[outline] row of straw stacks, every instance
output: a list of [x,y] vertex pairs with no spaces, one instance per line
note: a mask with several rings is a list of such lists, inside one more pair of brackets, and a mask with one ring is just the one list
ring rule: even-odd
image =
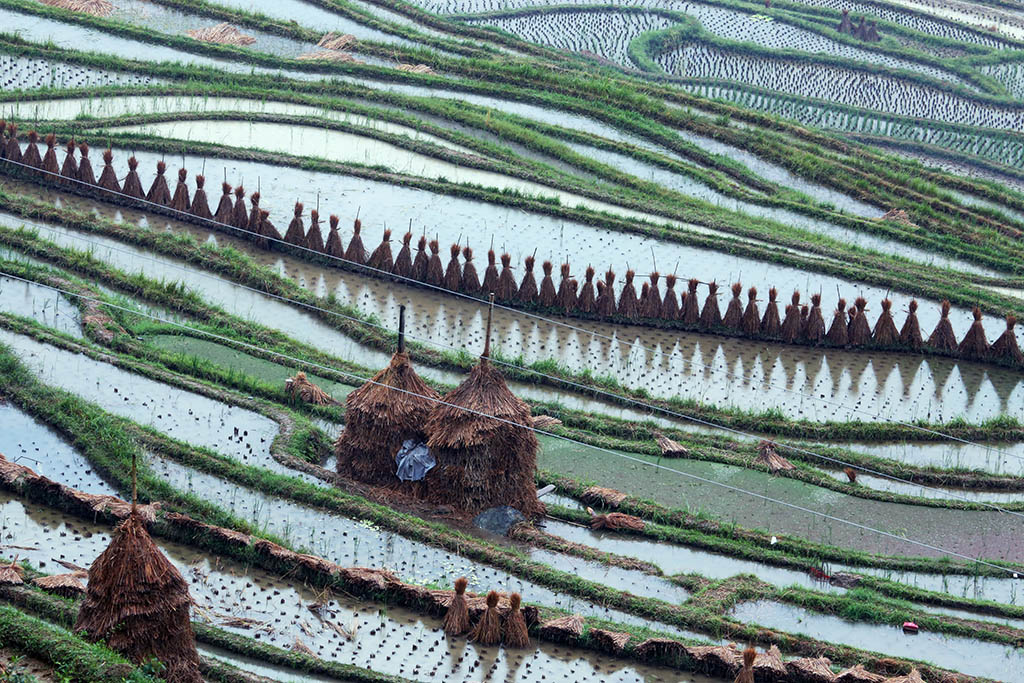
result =
[[[444,629],[447,634],[453,636],[468,635],[469,640],[483,646],[503,644],[507,647],[516,648],[525,648],[530,646],[527,620],[521,605],[521,596],[516,592],[506,597],[493,590],[487,594],[482,611],[479,597],[467,597],[465,593],[468,583],[466,577],[460,577],[456,581],[444,619]],[[475,625],[471,625],[471,612],[479,612]]]
[[823,310],[820,293],[811,295],[809,306],[796,291],[783,309],[776,288],[769,288],[767,304],[758,298],[757,287],[747,289],[745,303],[742,283],[734,283],[723,315],[719,301],[719,284],[689,279],[685,291],[676,293],[677,277],[652,272],[637,292],[634,271],[628,270],[623,284],[616,293],[616,273],[610,268],[601,280],[593,267],[587,267],[581,287],[568,263],[561,264],[557,286],[551,261],[542,262],[539,285],[534,272],[536,261],[532,255],[525,258],[523,276],[517,279],[510,253],[501,254],[499,268],[495,252],[490,250],[482,278],[477,270],[472,247],[451,244],[447,265],[442,261],[440,242],[421,235],[414,249],[412,232],[405,232],[397,254],[392,254],[392,231],[384,229],[381,243],[370,252],[364,246],[361,221],[356,217],[347,247],[341,236],[338,217],[332,214],[325,238],[318,211],[311,210],[306,228],[304,205],[296,203],[289,227],[283,237],[259,204],[260,192],[253,192],[246,207],[246,188],[225,183],[216,210],[212,212],[201,175],[196,176],[194,193],[190,193],[186,169],[179,169],[174,192],[169,189],[164,161],[157,163],[157,175],[145,191],[134,156],[128,159],[128,173],[121,182],[112,166],[113,153],[108,149],[103,154],[104,166],[97,181],[86,144],[67,142],[63,165],[58,163],[55,136],[47,135],[45,153],[39,152],[39,135],[31,130],[23,152],[15,125],[0,121],[0,131],[6,130],[6,138],[0,141],[0,157],[44,171],[29,177],[57,179],[71,190],[82,189],[65,178],[101,188],[122,201],[148,202],[169,209],[179,217],[228,228],[265,248],[291,245],[304,251],[325,254],[367,274],[395,277],[482,298],[493,292],[498,302],[514,307],[588,318],[701,331],[794,344],[852,348],[876,348],[931,353],[1015,365],[1024,364],[1014,329],[1017,318],[1007,315],[1005,331],[991,344],[986,338],[979,308],[973,309],[975,320],[962,340],[957,340],[949,319],[950,303],[942,301],[940,322],[926,339],[917,320],[918,303],[911,300],[902,327],[896,324],[890,299],[882,299],[880,314],[872,321],[866,299],[858,296],[848,309],[846,299],[840,298],[834,311]]

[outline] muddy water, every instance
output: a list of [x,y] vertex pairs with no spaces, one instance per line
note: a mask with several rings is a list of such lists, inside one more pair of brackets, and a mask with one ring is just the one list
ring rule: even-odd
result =
[[[919,541],[968,556],[1024,561],[1024,550],[1016,540],[1024,527],[1024,519],[995,511],[966,511],[915,506],[854,497],[789,478],[769,476],[766,472],[716,463],[688,460],[660,460],[660,464],[677,472],[657,468],[658,458],[634,454],[626,458],[542,436],[538,467],[620,490],[671,507],[775,534],[779,533],[846,548],[881,554],[936,557],[944,554],[909,541]],[[842,522],[846,521],[892,534],[888,536]],[[782,501],[800,508],[789,507],[766,499]]]
[[[269,496],[165,459],[153,456],[149,461],[156,473],[174,487],[221,506],[267,533],[281,537],[291,545],[346,566],[365,566],[391,569],[406,582],[448,586],[456,576],[466,576],[472,591],[502,590],[519,592],[529,602],[640,626],[646,626],[697,640],[706,640],[703,636],[668,625],[650,621],[559,593],[514,575],[378,528],[368,521],[354,520]],[[634,593],[645,588],[660,599],[675,603],[686,597],[677,590],[657,592],[663,579],[632,571]],[[543,560],[555,569],[575,573],[577,562],[575,558],[552,554]]]
[[[391,605],[386,607],[337,596],[328,603],[327,620],[355,633],[352,639],[344,638],[305,607],[319,599],[311,589],[220,557],[211,560],[192,548],[160,540],[158,545],[189,582],[189,589],[197,604],[192,618],[286,649],[298,638],[314,651],[318,657],[418,680],[466,681],[493,668],[492,678],[531,681],[568,679],[594,681],[690,681],[710,683],[710,679],[680,674],[671,670],[645,667],[575,649],[538,644],[533,649],[521,651],[477,647],[461,639],[446,640],[441,622]],[[47,508],[25,503],[0,491],[0,533],[12,543],[38,549],[19,552],[21,557],[47,572],[58,573],[66,571],[53,560],[60,559],[87,567],[109,542],[111,528],[82,522]],[[225,625],[229,618],[253,619],[252,628]],[[298,674],[299,680],[311,680]]]
[[456,184],[469,184],[549,201],[556,200],[562,206],[579,207],[658,225],[667,224],[705,234],[723,234],[697,225],[668,219],[647,213],[633,210],[502,174],[462,166],[421,154],[381,141],[340,131],[289,124],[219,120],[203,121],[199,120],[110,127],[109,132],[144,134],[179,140],[221,144],[244,149],[256,149],[311,158],[324,158],[334,161],[386,167],[393,172],[432,179],[443,179]]
[[949,575],[894,571],[890,570],[860,567],[854,568],[832,565],[833,571],[848,571],[874,575],[878,577],[931,591],[946,593],[972,599],[993,601],[1011,605],[1021,604],[1024,593],[1024,579],[1014,577],[1008,572],[1005,577],[984,577],[960,575]]
[[[1024,500],[1024,492],[981,491],[957,488],[926,486],[892,480],[887,478],[864,474],[858,474],[856,485],[862,486],[876,490],[926,498],[950,500],[955,502],[968,501],[991,503],[1019,502]],[[829,470],[823,470],[827,475],[843,482],[848,482],[847,476],[843,471]]]
[[[865,354],[758,343],[711,336],[564,320],[578,329],[570,329],[498,309],[495,316],[495,346],[505,357],[521,357],[528,363],[555,357],[569,369],[616,377],[625,386],[645,389],[655,396],[682,396],[723,406],[733,405],[746,410],[779,410],[790,417],[817,420],[881,419],[945,421],[957,417],[980,420],[1017,410],[1024,400],[1024,385],[1016,372],[971,363],[884,353]],[[219,244],[235,246],[322,296],[331,292],[393,327],[399,304],[410,307],[411,338],[474,352],[483,347],[483,306],[476,302],[315,266],[200,228],[158,219],[169,229],[188,232],[200,241],[215,237]],[[299,310],[189,266],[110,240],[32,221],[43,236],[78,249],[108,244],[111,248],[95,250],[93,255],[128,271],[188,284],[211,302],[235,314],[254,319],[303,341],[374,368],[387,364],[387,355],[364,347]],[[567,392],[522,385],[523,395],[541,400],[566,400]],[[423,367],[422,374],[455,384],[457,376]],[[0,215],[2,223],[19,227],[21,219]],[[69,204],[80,207],[97,206],[90,202],[70,199]],[[105,215],[122,216],[121,212],[98,206]],[[610,339],[589,336],[589,328]],[[137,215],[124,211],[131,221]]]
[[32,319],[41,324],[78,338],[82,338],[81,315],[78,309],[66,298],[48,287],[0,276],[0,311]]
[[753,623],[794,633],[801,633],[827,641],[846,644],[863,649],[894,656],[927,661],[938,666],[969,674],[1010,682],[1024,681],[1024,653],[1020,650],[991,643],[960,637],[941,635],[924,631],[912,636],[904,634],[898,627],[852,622],[834,616],[819,614],[802,608],[766,601],[739,603],[730,616],[740,621]]
[[245,461],[269,454],[270,444],[280,428],[275,422],[254,412],[226,404],[152,380],[109,364],[38,342],[28,337],[3,330],[0,334],[0,341],[10,346],[19,359],[42,381],[51,386],[63,389],[97,405],[104,410],[154,428],[167,435]]
[[87,493],[106,495],[117,495],[117,491],[96,472],[86,458],[52,429],[29,415],[9,402],[0,402],[0,453],[9,460],[28,466],[38,473]]

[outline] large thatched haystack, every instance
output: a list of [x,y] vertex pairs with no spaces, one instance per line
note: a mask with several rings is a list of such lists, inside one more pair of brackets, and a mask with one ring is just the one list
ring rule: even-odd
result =
[[146,530],[142,515],[133,507],[132,512],[118,528],[113,541],[91,565],[86,596],[80,608],[75,630],[84,631],[89,639],[96,641],[102,640],[136,664],[154,656],[166,666],[165,679],[185,683],[200,683],[199,662],[189,616],[191,603],[186,582],[178,571],[155,545]]
[[426,441],[427,433],[424,426],[439,397],[414,371],[404,347],[404,307],[402,307],[399,342],[399,350],[394,354],[388,367],[381,370],[370,380],[348,395],[346,402],[345,427],[335,444],[338,472],[364,482],[385,486],[398,485],[396,455],[405,440]]
[[471,512],[503,505],[511,506],[530,518],[543,515],[544,507],[537,497],[535,484],[536,456],[539,444],[533,431],[530,407],[509,390],[502,376],[489,360],[491,322],[489,313],[484,353],[466,380],[436,404],[426,422],[427,444],[438,463],[430,494],[434,500]]

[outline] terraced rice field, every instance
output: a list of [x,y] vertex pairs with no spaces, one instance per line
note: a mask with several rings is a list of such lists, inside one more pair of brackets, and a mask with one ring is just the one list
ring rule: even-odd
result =
[[[734,681],[753,647],[753,680],[825,683],[864,674],[900,681],[1023,681],[1024,358],[1017,318],[1024,316],[1024,207],[1017,15],[1011,7],[955,2],[592,3],[398,2],[114,0],[95,15],[28,0],[0,0],[0,546],[0,680],[66,681]],[[131,579],[111,599],[108,568],[119,544],[165,558],[163,595],[183,602],[98,634],[77,617],[134,598]],[[836,31],[842,9],[876,23],[878,42]],[[425,385],[375,373],[408,362]],[[453,623],[463,577],[470,624]],[[188,32],[214,28],[227,42],[196,40]],[[367,407],[373,394],[402,414]]]

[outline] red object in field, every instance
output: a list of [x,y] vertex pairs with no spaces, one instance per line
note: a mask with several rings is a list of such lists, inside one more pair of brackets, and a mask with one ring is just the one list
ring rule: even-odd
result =
[[824,571],[818,568],[811,568],[808,573],[815,579],[823,581],[827,581],[832,578]]
[[902,629],[905,633],[912,634],[916,634],[919,630],[918,626],[915,622],[907,621],[903,623]]

